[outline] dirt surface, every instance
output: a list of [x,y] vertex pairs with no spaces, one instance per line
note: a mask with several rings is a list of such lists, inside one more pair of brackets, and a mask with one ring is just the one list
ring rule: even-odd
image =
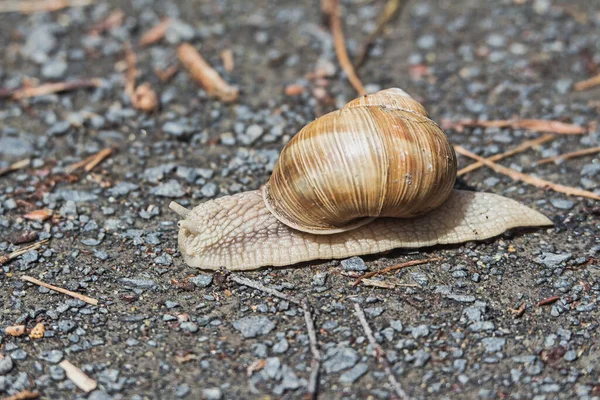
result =
[[[211,198],[257,188],[266,181],[282,146],[306,123],[356,97],[337,64],[330,34],[323,24],[318,1],[135,1],[130,3],[97,1],[90,6],[29,15],[0,13],[0,87],[9,91],[23,85],[86,78],[102,78],[101,87],[20,100],[0,99],[0,168],[29,157],[30,165],[0,177],[0,256],[45,238],[49,243],[3,264],[0,274],[1,326],[44,324],[46,330],[43,338],[0,336],[0,398],[28,389],[46,398],[134,399],[155,398],[300,398],[305,395],[312,357],[301,307],[186,266],[177,251],[177,216],[166,207],[172,199],[189,207]],[[354,313],[354,303],[360,304],[402,388],[413,398],[492,398],[547,399],[598,398],[600,394],[599,301],[600,297],[600,206],[597,202],[531,187],[482,168],[459,179],[456,188],[491,192],[513,198],[547,215],[555,224],[554,228],[512,232],[485,242],[407,252],[399,251],[347,261],[329,261],[244,273],[249,278],[308,301],[313,306],[319,346],[323,354],[318,397],[325,399],[394,398],[395,394]],[[600,61],[600,11],[596,1],[451,1],[412,1],[376,42],[365,65],[358,71],[369,91],[400,86],[422,102],[435,120],[535,118],[570,122],[591,128],[585,135],[558,135],[549,142],[501,162],[505,165],[552,181],[600,193],[600,157],[589,156],[536,166],[535,160],[600,144],[597,125],[600,87],[576,93],[573,84],[597,74]],[[176,49],[180,42],[191,42],[227,81],[241,88],[238,102],[227,105],[207,95],[182,69],[165,83],[153,71],[177,64]],[[521,130],[472,128],[446,131],[451,141],[485,157],[499,153],[543,134]],[[386,2],[380,1],[342,1],[343,18],[350,56],[356,55]],[[124,43],[132,43],[140,72],[136,83],[149,82],[160,97],[160,109],[148,114],[134,109],[125,91]],[[398,271],[382,278],[396,289],[349,286],[357,274],[428,256],[440,256],[443,260]],[[77,388],[58,364],[64,358],[80,368],[99,385],[90,395]],[[25,274],[99,300],[97,307],[22,281]],[[167,15],[175,20],[162,42],[143,48],[137,44],[141,35]],[[67,167],[109,146],[115,151],[91,172],[67,173]],[[125,13],[121,23],[94,35],[90,30],[120,8]],[[230,73],[224,70],[220,52],[231,48],[236,65]],[[38,209],[52,210],[52,216],[42,222],[23,218]],[[289,97],[283,89],[292,83],[302,86],[302,93]],[[322,79],[307,78],[314,70],[325,71]],[[538,307],[537,302],[554,296],[556,301]],[[460,156],[460,167],[471,162]]]

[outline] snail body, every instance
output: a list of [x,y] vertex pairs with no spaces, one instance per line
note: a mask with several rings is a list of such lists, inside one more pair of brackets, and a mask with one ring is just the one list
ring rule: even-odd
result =
[[184,218],[179,224],[179,247],[186,263],[198,268],[241,270],[270,266],[283,266],[316,259],[336,259],[378,253],[396,248],[412,248],[487,239],[515,227],[552,225],[545,216],[512,200],[492,194],[452,190],[456,177],[456,155],[444,133],[428,116],[425,108],[400,89],[389,89],[351,101],[341,109],[325,115],[305,126],[283,149],[271,177],[261,189],[208,201],[190,211],[173,202],[170,207]]

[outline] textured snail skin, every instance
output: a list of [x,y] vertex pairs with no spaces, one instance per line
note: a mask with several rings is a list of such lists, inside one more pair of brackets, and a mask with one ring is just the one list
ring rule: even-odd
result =
[[398,248],[417,248],[443,244],[452,244],[486,239],[499,235],[509,229],[518,227],[549,226],[553,223],[545,216],[511,199],[488,193],[453,190],[448,199],[438,208],[424,215],[410,219],[390,218],[379,218],[368,224],[350,231],[329,235],[316,235],[295,230],[281,223],[266,209],[260,191],[251,191],[206,202],[190,211],[172,203],[171,208],[187,217],[179,222],[179,248],[186,263],[191,266],[206,269],[251,270],[266,266],[285,266],[317,259],[340,259],[353,256],[379,253]]

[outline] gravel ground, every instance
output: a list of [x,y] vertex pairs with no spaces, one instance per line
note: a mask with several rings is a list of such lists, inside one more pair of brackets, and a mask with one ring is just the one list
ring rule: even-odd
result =
[[[0,168],[29,156],[30,166],[0,178],[0,255],[22,247],[24,242],[49,238],[51,242],[3,265],[0,275],[1,326],[44,323],[44,338],[0,336],[0,398],[28,388],[47,398],[133,399],[152,398],[301,398],[306,392],[311,356],[302,310],[293,304],[185,266],[176,248],[177,217],[166,206],[171,199],[192,206],[206,199],[258,188],[268,177],[282,145],[306,123],[356,96],[339,71],[328,32],[322,27],[317,1],[134,1],[126,6],[114,1],[34,15],[0,14],[0,87],[13,90],[29,78],[45,82],[94,77],[103,79],[102,87],[19,101],[3,101],[0,110]],[[555,228],[510,233],[486,242],[369,257],[250,272],[243,275],[307,300],[314,308],[319,344],[324,356],[320,381],[321,399],[393,399],[393,392],[354,314],[353,303],[360,303],[402,387],[414,398],[468,398],[563,399],[600,397],[600,353],[598,332],[600,289],[599,203],[538,189],[481,169],[458,180],[457,187],[494,192],[517,200],[550,216]],[[586,125],[598,121],[600,88],[575,93],[572,84],[595,74],[600,62],[600,12],[596,1],[518,1],[413,1],[377,42],[360,74],[370,91],[397,85],[421,100],[436,120],[531,118],[555,119]],[[600,192],[600,158],[586,157],[535,167],[534,160],[600,144],[597,127],[584,136],[562,136],[502,163],[549,180]],[[163,84],[152,71],[176,63],[176,43],[191,41],[227,80],[241,88],[240,101],[229,106],[209,97],[182,71]],[[517,130],[478,128],[447,132],[451,141],[487,157],[541,134]],[[133,109],[124,91],[123,45],[133,42],[141,72],[138,82],[149,81],[160,96],[160,110],[149,115]],[[353,56],[373,28],[384,1],[343,1],[348,49]],[[413,267],[384,278],[400,285],[395,290],[348,286],[357,271],[378,269],[429,254],[445,260]],[[64,168],[110,145],[118,150],[91,173],[67,176]],[[66,358],[99,383],[90,396],[77,389],[57,364]],[[162,42],[144,49],[136,45],[140,35],[165,16],[177,19]],[[23,274],[99,299],[96,307],[19,280]],[[89,29],[120,7],[126,14],[122,24],[96,36]],[[50,219],[39,223],[22,218],[27,212],[44,208],[55,211]],[[223,70],[219,52],[232,49],[236,66],[230,74]],[[331,75],[316,82],[304,78],[317,67]],[[284,87],[296,83],[305,88],[301,95],[285,96]],[[560,299],[544,307],[535,304],[551,295]],[[519,318],[511,311],[524,303],[527,308]]]

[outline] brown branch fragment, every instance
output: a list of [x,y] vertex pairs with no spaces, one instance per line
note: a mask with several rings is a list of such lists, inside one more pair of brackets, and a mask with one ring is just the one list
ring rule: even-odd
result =
[[526,302],[523,302],[518,309],[511,309],[510,311],[513,315],[515,319],[520,318],[524,313],[526,309]]
[[537,304],[537,307],[539,307],[552,304],[559,300],[561,298],[558,296],[551,296],[551,297],[540,300]]
[[190,74],[193,80],[202,86],[209,95],[215,96],[224,102],[233,102],[238,99],[239,93],[238,88],[230,85],[209,65],[195,48],[190,43],[184,43],[178,46],[177,52],[179,59]]
[[0,2],[0,13],[6,13],[15,12],[25,14],[39,12],[50,12],[59,10],[70,7],[81,7],[93,4],[94,0],[19,0],[15,1],[6,1]]
[[9,98],[16,100],[33,97],[43,96],[50,94],[86,88],[94,88],[99,87],[102,83],[101,79],[93,78],[91,79],[85,79],[62,82],[42,84],[42,85],[31,87],[24,87],[19,89],[3,91],[1,92],[0,97]]
[[386,357],[383,348],[378,344],[370,327],[366,319],[364,312],[359,304],[355,303],[354,305],[355,313],[366,335],[373,350],[373,354],[381,365],[383,365],[385,373],[397,396],[401,399],[410,399],[406,393],[402,388],[400,384],[394,376]]
[[382,33],[386,26],[393,18],[399,14],[399,11],[404,3],[400,0],[388,0],[385,5],[378,19],[377,26],[369,35],[362,46],[355,63],[356,69],[360,68],[366,60],[370,50],[377,37]]
[[552,157],[546,158],[536,162],[537,165],[542,165],[548,163],[569,159],[592,154],[600,153],[600,145],[599,147],[595,147],[576,151],[562,154]]
[[30,220],[41,222],[43,222],[51,217],[53,213],[51,210],[45,209],[38,209],[40,210],[35,210],[28,213],[23,216],[23,218]]
[[25,247],[14,251],[5,256],[0,256],[0,266],[13,259],[32,250],[36,250],[49,241],[49,239],[47,239],[37,242]]
[[224,49],[220,54],[223,64],[224,67],[227,72],[232,72],[234,69],[235,64],[233,51],[230,49]]
[[2,400],[27,400],[36,399],[40,397],[40,394],[37,392],[33,392],[28,390],[24,390],[22,391],[10,396],[2,398]]
[[579,196],[593,199],[600,200],[600,196],[592,192],[551,182],[546,180],[522,173],[515,170],[500,165],[479,156],[467,150],[460,146],[454,146],[457,153],[464,155],[473,159],[479,161],[496,172],[507,176],[516,181],[521,181],[543,189],[548,189],[569,195]]
[[443,260],[440,256],[427,259],[413,260],[403,263],[394,265],[383,269],[378,271],[370,272],[365,274],[352,283],[352,287],[358,285],[363,279],[372,278],[372,277],[388,273],[394,271],[413,266],[424,264],[431,262]]
[[64,360],[59,363],[59,366],[65,370],[67,378],[72,381],[75,385],[85,392],[88,393],[96,389],[97,385],[96,381],[88,377],[81,369],[77,367],[67,360]]
[[446,120],[441,123],[447,129],[455,129],[461,132],[466,127],[480,127],[491,128],[489,127],[501,128],[522,129],[537,132],[543,132],[559,134],[571,134],[575,135],[587,133],[587,128],[576,125],[566,123],[559,121],[531,119],[525,119],[521,120],[501,120],[479,121],[464,120],[455,122]]
[[89,35],[98,36],[104,32],[112,30],[112,29],[122,25],[125,15],[123,11],[119,9],[114,11],[109,14],[107,18],[93,26],[88,33]]
[[25,275],[21,277],[22,280],[56,291],[68,295],[72,297],[80,300],[92,305],[98,305],[98,300],[69,290],[52,285],[46,283],[42,281],[32,277]]
[[339,0],[321,0],[322,4],[321,8],[328,18],[329,25],[331,30],[334,42],[334,47],[341,67],[344,71],[350,83],[360,96],[366,95],[367,93],[350,60],[347,52],[340,14],[339,5]]
[[0,169],[0,176],[6,175],[6,174],[17,171],[30,165],[31,159],[27,158],[16,162],[3,169]]
[[[530,148],[544,143],[552,140],[556,137],[552,134],[548,134],[539,138],[522,142],[520,145],[504,153],[495,155],[487,159],[493,161],[497,161],[514,155],[522,152]],[[484,164],[480,162],[476,162],[471,164],[464,168],[460,169],[457,173],[458,177],[484,166]]]
[[112,148],[105,148],[97,153],[90,156],[84,159],[65,168],[65,173],[70,174],[81,168],[85,169],[85,172],[89,172],[104,160],[109,157],[112,153]]
[[577,91],[582,91],[587,90],[593,87],[600,85],[600,74],[597,75],[592,77],[588,79],[575,83],[574,88]]
[[169,27],[173,20],[169,18],[163,18],[161,22],[151,28],[142,35],[138,44],[143,47],[156,43],[163,39]]

